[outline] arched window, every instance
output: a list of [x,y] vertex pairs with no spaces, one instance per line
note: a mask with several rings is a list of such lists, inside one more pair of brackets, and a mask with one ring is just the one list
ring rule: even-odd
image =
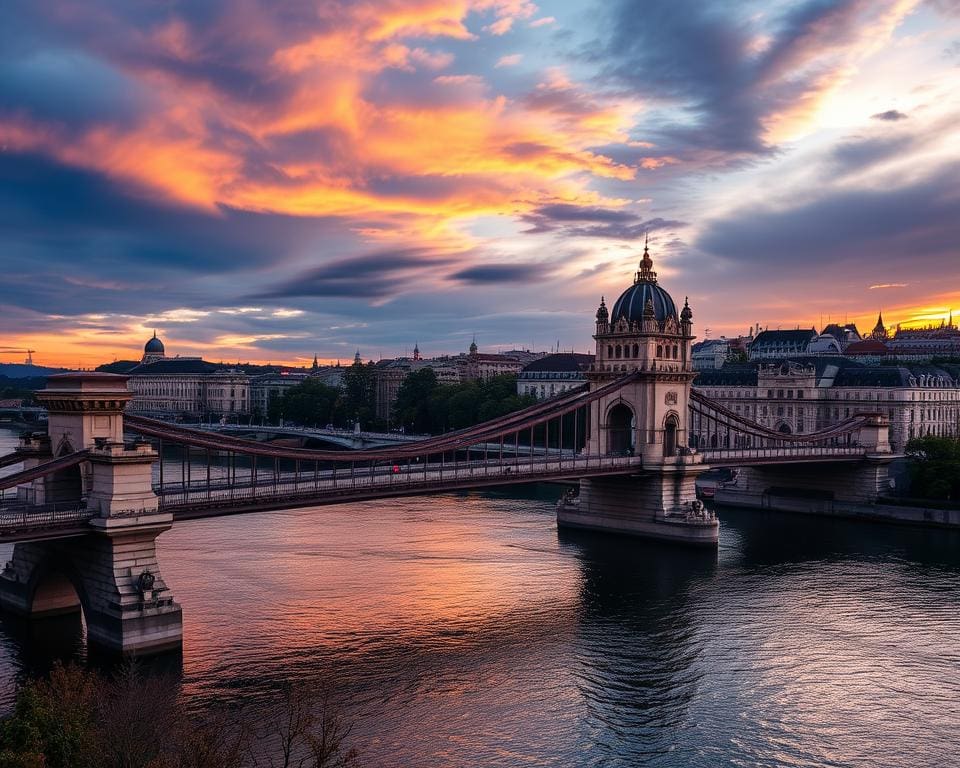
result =
[[678,359],[679,355],[679,349],[678,345],[674,345],[673,348],[673,357],[674,359]]
[[665,457],[671,457],[677,455],[677,436],[679,425],[677,417],[672,414],[667,417],[665,424],[664,432],[663,449]]
[[612,345],[608,345],[607,354],[608,358],[612,358],[613,356],[613,347]]
[[662,357],[663,353],[663,346],[659,344],[657,346],[656,356],[659,357],[657,358]]
[[618,344],[615,348],[615,357],[619,359],[620,358],[622,357],[622,347]]
[[607,418],[608,442],[608,449],[610,453],[622,455],[628,454],[632,455],[634,447],[634,416],[632,410],[623,403],[617,403],[609,412]]
[[639,345],[635,343],[633,346],[633,357],[635,358],[639,357]]

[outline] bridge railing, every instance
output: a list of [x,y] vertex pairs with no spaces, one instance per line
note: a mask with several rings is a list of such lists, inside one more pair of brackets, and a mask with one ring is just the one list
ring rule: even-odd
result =
[[48,528],[58,528],[73,524],[84,523],[96,516],[97,512],[87,508],[85,500],[68,502],[35,505],[20,503],[4,503],[0,508],[0,535],[10,535],[15,533]]
[[320,499],[366,492],[395,492],[418,489],[469,487],[485,480],[495,483],[510,483],[595,473],[637,471],[640,467],[640,458],[630,456],[556,455],[548,457],[528,457],[503,463],[478,460],[452,463],[434,462],[407,465],[371,466],[348,472],[331,469],[309,475],[288,473],[237,483],[201,484],[166,486],[159,494],[164,509],[185,507],[227,505],[260,500]]
[[860,457],[866,455],[866,449],[858,445],[842,446],[815,446],[736,448],[709,448],[699,451],[705,460],[710,462],[739,460],[744,461],[772,462],[781,460],[798,459],[810,460],[820,458],[853,457]]

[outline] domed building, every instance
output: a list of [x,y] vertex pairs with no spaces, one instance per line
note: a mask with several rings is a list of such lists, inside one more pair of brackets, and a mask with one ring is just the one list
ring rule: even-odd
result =
[[819,335],[808,343],[806,351],[808,355],[816,356],[831,355],[841,355],[841,348],[840,344],[836,338],[829,334],[824,333]]
[[590,396],[587,441],[579,455],[611,457],[628,467],[642,468],[642,473],[616,477],[592,477],[581,479],[579,496],[557,506],[557,526],[604,530],[659,539],[714,546],[719,539],[717,518],[702,513],[697,504],[695,478],[704,468],[701,455],[694,449],[702,442],[689,410],[691,383],[698,373],[692,369],[693,313],[686,300],[678,312],[677,303],[658,282],[647,244],[633,281],[613,304],[611,313],[602,298],[596,314],[596,352],[594,364],[585,372]]
[[144,347],[144,353],[140,363],[144,364],[151,363],[156,361],[165,359],[165,347],[154,331],[153,335],[146,343]]
[[600,406],[609,409],[606,418],[604,449],[613,452],[642,452],[650,459],[656,452],[662,459],[673,460],[682,446],[686,445],[686,401],[690,382],[696,375],[691,366],[692,323],[693,313],[686,301],[678,314],[675,300],[658,282],[647,244],[632,284],[625,289],[609,312],[603,298],[596,314],[596,356],[587,378],[601,385],[635,371],[640,373],[636,401],[645,405],[630,406],[618,394],[618,401]]

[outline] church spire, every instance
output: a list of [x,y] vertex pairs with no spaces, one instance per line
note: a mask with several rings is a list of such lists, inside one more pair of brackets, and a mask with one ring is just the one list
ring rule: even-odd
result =
[[649,254],[648,241],[649,237],[648,232],[645,238],[645,242],[643,254],[638,271],[635,277],[635,284],[641,282],[646,282],[657,283],[657,275],[653,268],[653,261]]

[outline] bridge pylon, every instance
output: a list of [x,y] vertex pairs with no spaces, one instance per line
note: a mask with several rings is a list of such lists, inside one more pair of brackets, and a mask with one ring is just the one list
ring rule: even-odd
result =
[[86,620],[89,641],[119,652],[145,654],[179,647],[182,642],[182,611],[171,597],[160,573],[156,551],[156,538],[172,526],[172,514],[161,512],[152,485],[152,466],[159,456],[147,442],[123,443],[123,409],[131,397],[126,377],[92,372],[51,376],[46,390],[37,394],[49,412],[48,437],[25,436],[21,445],[27,468],[58,456],[86,450],[83,463],[38,480],[22,491],[22,499],[38,510],[48,509],[55,515],[58,505],[84,505],[92,515],[87,531],[72,537],[16,543],[12,557],[0,575],[0,609],[35,618],[81,610]]
[[671,296],[659,285],[647,247],[634,281],[608,312],[603,298],[596,316],[596,360],[587,375],[592,392],[632,372],[634,377],[619,390],[598,400],[592,413],[587,450],[603,454],[628,454],[642,457],[642,471],[628,478],[581,479],[579,498],[566,500],[558,506],[557,525],[602,530],[701,545],[717,545],[719,529],[717,519],[696,500],[695,478],[704,468],[700,457],[688,448],[689,391],[696,374],[692,368],[692,311],[686,301],[679,314]]

